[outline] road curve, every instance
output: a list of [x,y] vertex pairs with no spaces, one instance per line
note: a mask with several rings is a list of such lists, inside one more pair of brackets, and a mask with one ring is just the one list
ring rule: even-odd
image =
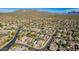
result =
[[20,26],[16,33],[14,37],[12,39],[8,44],[1,48],[0,47],[0,51],[7,51],[15,42],[20,31],[20,27],[21,28]]
[[15,44],[19,45],[30,48],[33,50],[38,51],[42,51],[46,49],[48,45],[52,42],[53,36],[54,35],[56,31],[55,32],[54,31],[52,35],[44,45],[43,47],[39,48],[34,48],[28,45],[26,45],[21,43],[17,43]]

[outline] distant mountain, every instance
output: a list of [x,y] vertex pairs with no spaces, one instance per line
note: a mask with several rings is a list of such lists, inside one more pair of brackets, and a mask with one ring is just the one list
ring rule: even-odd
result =
[[12,13],[13,14],[20,16],[24,16],[33,17],[49,17],[55,14],[53,13],[43,11],[31,10],[18,10]]
[[38,19],[43,18],[49,18],[55,15],[54,13],[45,12],[41,11],[33,10],[19,10],[9,13],[0,13],[0,16],[3,20],[3,18],[7,18],[9,21],[9,19],[13,20],[11,19],[17,19],[15,18],[20,19],[33,19],[40,18]]
[[67,13],[69,14],[79,14],[79,11],[71,11],[69,12]]

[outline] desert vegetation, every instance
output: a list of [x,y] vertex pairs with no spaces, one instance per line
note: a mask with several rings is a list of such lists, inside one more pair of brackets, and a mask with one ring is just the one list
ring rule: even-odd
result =
[[25,44],[25,45],[29,45],[34,48],[38,49],[43,47],[46,42],[50,39],[50,36],[51,38],[53,33],[53,37],[49,45],[46,46],[48,47],[44,50],[51,51],[75,51],[79,50],[79,15],[74,15],[62,14],[58,14],[43,12],[31,10],[21,10],[11,13],[1,13],[0,16],[0,46],[4,44],[10,40],[12,40],[10,39],[14,36],[16,31],[19,26],[21,26],[22,27],[15,44],[8,50],[14,50],[12,51],[17,50],[17,51],[22,50],[24,51],[29,50],[33,50],[28,48],[29,47],[25,47],[18,45],[16,45],[16,43]]

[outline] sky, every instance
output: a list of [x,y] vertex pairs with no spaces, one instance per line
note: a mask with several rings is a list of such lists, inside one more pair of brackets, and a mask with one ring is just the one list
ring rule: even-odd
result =
[[0,8],[0,12],[2,13],[13,12],[17,10],[33,10],[42,11],[54,13],[66,13],[66,12],[74,10],[79,11],[79,8]]

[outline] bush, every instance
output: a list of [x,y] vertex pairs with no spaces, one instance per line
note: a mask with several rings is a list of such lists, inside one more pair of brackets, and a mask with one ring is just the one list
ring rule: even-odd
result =
[[0,23],[0,27],[3,27],[3,25],[4,24]]

